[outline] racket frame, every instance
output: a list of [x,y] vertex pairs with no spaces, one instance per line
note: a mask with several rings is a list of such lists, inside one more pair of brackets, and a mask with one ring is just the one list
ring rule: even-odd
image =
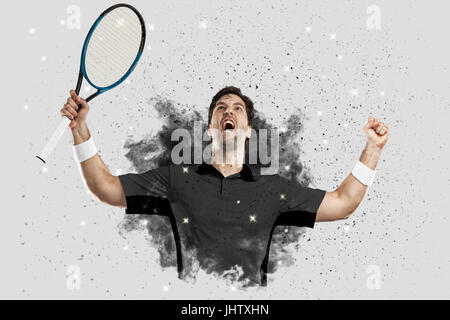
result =
[[[85,40],[82,51],[80,65],[80,69],[76,89],[75,91],[78,96],[81,87],[83,76],[91,86],[98,90],[86,99],[86,102],[88,102],[100,94],[105,92],[117,86],[124,81],[135,68],[142,54],[145,45],[146,33],[145,23],[142,16],[137,9],[130,5],[125,3],[121,3],[113,6],[103,11],[91,27]],[[141,25],[141,41],[137,56],[127,72],[117,81],[109,86],[105,87],[99,87],[92,83],[87,74],[85,66],[85,59],[87,50],[91,37],[95,30],[97,26],[106,15],[110,12],[119,7],[126,7],[132,10],[138,17],[140,21]]]

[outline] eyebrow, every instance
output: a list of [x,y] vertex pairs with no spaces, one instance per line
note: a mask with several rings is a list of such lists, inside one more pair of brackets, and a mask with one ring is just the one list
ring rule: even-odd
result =
[[[236,102],[231,105],[240,105],[241,107],[245,107],[239,102]],[[216,108],[219,104],[227,105],[225,103],[221,101],[222,102],[217,102],[216,104]]]

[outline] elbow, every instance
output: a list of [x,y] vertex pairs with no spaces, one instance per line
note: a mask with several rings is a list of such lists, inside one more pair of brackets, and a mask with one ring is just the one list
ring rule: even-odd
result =
[[94,199],[98,202],[103,203],[101,204],[111,205],[111,188],[109,182],[107,184],[107,181],[103,180],[102,183],[87,183],[87,185],[89,192]]
[[88,193],[98,202],[102,203],[106,203],[106,199],[102,196],[102,194],[95,190],[96,189],[88,188]]
[[93,193],[94,198],[99,202],[106,205],[110,205],[112,206],[114,205],[112,199],[111,201],[111,197],[106,193],[96,192],[98,193]]
[[96,189],[95,190],[91,190],[92,196],[99,202],[106,205],[123,208],[127,208],[126,198],[124,192],[123,192],[121,187],[120,186],[120,190],[113,188],[115,187],[111,185],[109,186],[100,190]]
[[98,186],[95,182],[85,178],[84,181],[87,189],[87,193],[92,196],[93,199],[97,201],[102,203],[104,202],[103,199],[102,194],[99,187]]
[[349,213],[343,214],[340,219],[341,220],[346,220],[351,216],[353,212],[351,212]]
[[105,204],[108,204],[107,201],[108,203],[105,192],[102,192],[99,187],[98,189],[97,187],[92,185],[93,184],[87,184],[88,194],[90,194],[95,201]]
[[337,211],[338,213],[336,214],[338,218],[337,220],[345,220],[349,218],[356,210],[359,206],[362,200],[356,199],[345,194],[341,193],[340,194],[336,189],[335,193],[337,191],[337,196],[339,201],[337,207]]
[[359,204],[359,202],[357,205],[352,207],[352,208],[345,211],[341,214],[341,219],[339,220],[347,220],[356,210]]

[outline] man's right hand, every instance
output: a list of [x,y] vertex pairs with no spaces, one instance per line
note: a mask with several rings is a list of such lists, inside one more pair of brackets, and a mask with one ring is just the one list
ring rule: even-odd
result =
[[74,90],[70,90],[70,96],[67,100],[60,112],[61,116],[66,116],[72,120],[69,125],[72,131],[81,129],[82,126],[86,124],[87,115],[90,108],[87,102],[76,94]]

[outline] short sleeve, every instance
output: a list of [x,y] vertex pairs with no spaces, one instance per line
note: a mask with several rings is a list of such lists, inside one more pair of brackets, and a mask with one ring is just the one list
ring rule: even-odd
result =
[[170,188],[170,171],[168,166],[163,166],[158,168],[147,171],[143,173],[130,173],[118,176],[126,197],[127,206],[126,213],[129,214],[153,214],[166,215],[167,211],[170,207],[168,199]]
[[292,225],[300,227],[306,227],[313,228],[316,220],[317,211],[324,198],[326,191],[321,189],[312,188],[301,185],[297,180],[288,180],[283,178],[282,187],[285,193],[280,196],[280,200],[281,206],[278,218],[277,224],[282,225]]

